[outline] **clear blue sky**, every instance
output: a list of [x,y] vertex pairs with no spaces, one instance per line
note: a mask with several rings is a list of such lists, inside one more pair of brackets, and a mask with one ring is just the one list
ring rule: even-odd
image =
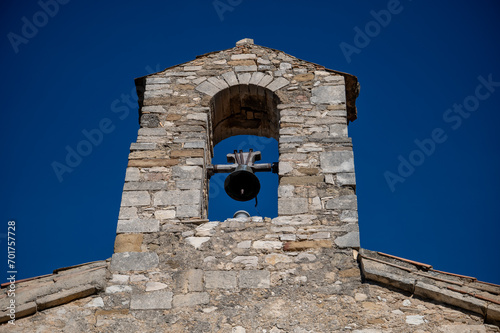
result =
[[[6,233],[8,220],[16,220],[16,259],[19,279],[49,273],[52,269],[111,257],[130,142],[137,138],[138,118],[133,79],[193,59],[197,55],[233,47],[238,39],[253,37],[256,44],[278,49],[302,59],[356,75],[361,83],[361,92],[357,101],[358,119],[349,126],[349,135],[353,138],[362,247],[428,263],[437,269],[476,277],[487,282],[500,283],[499,200],[500,87],[499,4],[495,1],[308,1],[219,0],[213,1],[93,1],[61,0],[57,9],[53,1],[4,1],[0,4],[2,101],[0,141],[2,157],[0,177],[1,184],[0,237]],[[85,132],[98,128],[103,120],[109,127],[102,140],[59,181],[52,167],[54,161],[64,163],[68,147],[74,150],[85,137]],[[0,238],[0,253],[6,262],[6,238]],[[272,201],[263,194],[259,198],[262,213],[266,215],[263,202]],[[403,159],[419,165],[405,169]],[[2,263],[0,274],[5,277],[6,266]]]

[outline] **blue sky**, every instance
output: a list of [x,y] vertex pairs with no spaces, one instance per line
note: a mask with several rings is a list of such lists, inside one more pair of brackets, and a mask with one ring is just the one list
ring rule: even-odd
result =
[[[16,263],[19,279],[50,273],[53,269],[106,258],[112,255],[115,231],[130,143],[136,140],[138,125],[138,113],[133,79],[193,59],[197,55],[233,47],[237,40],[250,36],[257,44],[281,50],[296,57],[356,75],[361,85],[361,92],[357,101],[358,119],[349,125],[349,135],[353,138],[362,247],[428,263],[437,269],[476,277],[480,280],[500,284],[500,256],[498,205],[500,181],[499,143],[500,63],[498,4],[494,0],[462,1],[267,1],[253,0],[187,1],[81,1],[73,0],[17,2],[6,0],[0,6],[0,64],[3,101],[0,126],[1,168],[0,252],[7,260],[6,235],[8,220],[16,221]],[[87,156],[73,162],[72,172],[57,176],[53,168],[54,162],[64,163],[68,150],[74,149],[96,128],[106,129],[101,139],[87,149]],[[273,213],[263,203],[274,201],[263,191],[259,198],[259,209],[264,215]],[[265,155],[274,149],[266,143]]]

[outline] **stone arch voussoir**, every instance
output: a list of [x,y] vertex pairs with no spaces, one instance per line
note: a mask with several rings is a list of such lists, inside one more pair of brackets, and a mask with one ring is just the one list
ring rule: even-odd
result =
[[266,88],[274,92],[290,84],[290,81],[282,77],[278,77],[276,78],[271,75],[262,72],[244,73],[235,73],[233,70],[216,77],[211,77],[199,84],[195,89],[196,90],[212,97],[221,91],[232,86],[243,84],[249,85],[250,84]]

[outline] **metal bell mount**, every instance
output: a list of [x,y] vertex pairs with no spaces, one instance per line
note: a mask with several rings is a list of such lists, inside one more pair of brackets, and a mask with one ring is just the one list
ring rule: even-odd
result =
[[260,190],[260,182],[254,172],[266,172],[271,171],[274,173],[278,173],[278,163],[265,163],[255,164],[255,161],[259,161],[261,158],[261,152],[259,151],[254,152],[252,148],[247,152],[234,150],[234,154],[227,154],[227,161],[232,164],[213,165],[207,167],[209,175],[210,176],[216,173],[230,173],[226,179],[225,178],[224,186],[226,193],[233,199],[239,201],[247,201],[256,197]]

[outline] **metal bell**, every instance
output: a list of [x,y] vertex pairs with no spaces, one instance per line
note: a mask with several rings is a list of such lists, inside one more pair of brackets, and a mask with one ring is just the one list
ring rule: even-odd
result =
[[252,199],[256,197],[260,190],[260,183],[257,176],[253,172],[251,167],[247,165],[238,165],[235,170],[226,178],[224,184],[224,188],[227,194],[233,199],[239,201],[247,201]]

